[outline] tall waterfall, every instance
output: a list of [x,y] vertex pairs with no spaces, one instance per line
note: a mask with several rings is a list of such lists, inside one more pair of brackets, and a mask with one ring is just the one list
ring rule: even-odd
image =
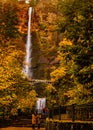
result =
[[32,11],[32,7],[29,7],[28,14],[29,18],[28,16],[29,20],[28,18],[28,32],[27,37],[26,48],[26,52],[25,65],[24,72],[26,77],[32,78],[31,64],[31,54],[32,48],[31,50],[32,45],[31,40],[31,17]]

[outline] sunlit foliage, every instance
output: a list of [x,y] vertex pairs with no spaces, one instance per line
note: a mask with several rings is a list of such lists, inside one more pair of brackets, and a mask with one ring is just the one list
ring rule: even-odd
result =
[[[23,109],[30,108],[31,110],[32,106],[36,103],[36,94],[34,90],[33,92],[33,87],[31,83],[27,80],[29,79],[24,78],[24,76],[22,72],[23,66],[23,62],[25,55],[23,43],[21,34],[18,31],[18,26],[17,26],[19,23],[17,13],[18,15],[18,7],[16,3],[15,2],[17,1],[0,1],[1,6],[0,7],[0,47],[0,110],[4,112],[6,115],[6,111],[14,115],[16,113],[17,115],[17,109]],[[23,103],[20,103],[21,102]]]
[[[92,94],[93,90],[92,86],[93,80],[92,78],[93,72],[92,66],[93,62],[93,58],[92,47],[93,41],[92,39],[93,35],[92,31],[93,15],[92,16],[93,10],[93,1],[91,0],[86,1],[86,2],[82,0],[83,1],[75,0],[70,0],[62,1],[64,0],[59,0],[59,9],[62,15],[62,17],[60,17],[58,22],[60,34],[62,35],[62,40],[59,45],[61,45],[59,48],[59,58],[61,59],[60,66],[64,66],[65,64],[66,70],[66,75],[64,85],[62,83],[61,86],[62,88],[65,84],[65,88],[67,87],[66,92],[65,90],[66,95],[69,99],[68,102],[73,103],[92,102],[92,100],[91,100],[93,96]],[[69,46],[67,43],[70,43],[67,41],[71,41],[69,42],[73,44]],[[72,82],[68,87],[67,82],[69,83],[69,81]],[[62,78],[60,82],[64,82],[64,78]],[[69,40],[66,41],[68,42],[64,42],[64,38]],[[60,83],[56,84],[60,87]]]
[[[92,30],[93,22],[93,0],[87,0],[85,3],[85,0],[56,0],[52,1],[52,0],[47,1],[39,0],[35,3],[35,1],[31,0],[30,5],[32,5],[34,9],[32,19],[32,31],[34,35],[33,50],[36,50],[33,53],[34,57],[36,57],[33,61],[33,70],[37,69],[36,70],[35,75],[39,78],[43,77],[44,78],[51,78],[52,84],[45,87],[45,89],[43,88],[44,93],[41,94],[46,97],[48,102],[48,107],[52,107],[54,105],[60,105],[77,103],[77,104],[81,103],[92,102],[93,100],[93,69],[93,28]],[[23,62],[25,55],[23,42],[26,41],[25,36],[27,24],[26,17],[26,12],[25,15],[21,14],[22,17],[19,22],[20,13],[19,9],[23,4],[18,5],[18,0],[9,0],[3,1],[1,0],[0,3],[0,107],[3,108],[8,109],[11,113],[15,112],[19,108],[25,111],[25,108],[30,108],[34,106],[36,101],[36,97],[37,95],[33,88],[32,84],[28,83],[28,79],[25,79],[22,73]],[[24,6],[29,7],[25,3]],[[34,64],[35,61],[38,64]],[[25,11],[26,11],[25,7],[24,7]],[[38,72],[38,68],[40,69]]]

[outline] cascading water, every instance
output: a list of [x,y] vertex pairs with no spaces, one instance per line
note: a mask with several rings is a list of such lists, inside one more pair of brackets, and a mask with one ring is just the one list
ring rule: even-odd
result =
[[36,109],[38,113],[42,113],[43,109],[46,108],[46,98],[38,98],[36,104]]
[[[25,77],[32,79],[33,73],[31,67],[32,69],[31,64],[31,58],[32,60],[31,56],[32,48],[31,50],[32,45],[31,40],[31,31],[30,33],[31,29],[31,21],[32,7],[30,7],[28,13],[29,18],[28,21],[28,32],[27,36],[26,49],[26,55],[25,62],[25,66],[23,70],[23,72],[25,75]],[[42,113],[42,109],[46,107],[46,99],[44,98],[38,98],[36,108],[39,113]]]
[[31,17],[32,11],[32,7],[29,7],[28,14],[29,17],[28,22],[28,32],[27,37],[26,48],[26,52],[25,65],[24,72],[26,77],[32,78],[31,64],[31,50],[32,52],[31,45],[32,47],[31,38],[31,31],[30,33],[31,27]]

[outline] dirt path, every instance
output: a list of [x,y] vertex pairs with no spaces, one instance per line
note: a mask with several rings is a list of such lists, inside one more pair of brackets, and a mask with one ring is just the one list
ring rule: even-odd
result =
[[[1,126],[0,130],[33,130],[32,127],[31,123],[31,119],[27,119],[23,118],[25,119],[15,120],[10,123],[11,124],[5,125],[4,124],[7,122],[5,120],[4,122],[0,124]],[[41,126],[40,130],[45,130],[44,125],[45,124],[41,124]],[[37,126],[36,125],[35,130],[38,130]],[[2,125],[2,124],[3,124],[3,125]]]
[[[0,130],[32,130],[32,128],[28,127],[30,128],[26,127],[8,127],[4,128],[0,128]],[[40,128],[40,130],[45,130],[45,128]],[[38,130],[36,127],[35,130]]]

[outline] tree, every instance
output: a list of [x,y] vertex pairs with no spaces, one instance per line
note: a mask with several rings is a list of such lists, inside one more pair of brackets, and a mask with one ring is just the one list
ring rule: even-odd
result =
[[[73,103],[87,102],[91,101],[89,102],[93,101],[91,100],[93,96],[92,94],[93,90],[92,86],[93,82],[92,75],[93,77],[93,66],[92,68],[93,60],[93,52],[92,54],[93,42],[92,38],[93,36],[92,30],[93,16],[93,1],[91,0],[86,1],[86,2],[83,0],[82,1],[76,0],[70,0],[62,1],[64,0],[59,0],[59,4],[58,8],[61,13],[62,14],[60,18],[57,22],[58,22],[59,32],[62,36],[61,43],[65,45],[63,45],[59,47],[59,51],[61,59],[60,62],[60,67],[66,67],[65,76],[66,77],[61,76],[58,80],[57,86],[60,88],[62,88],[65,84],[65,92],[62,91],[62,93],[68,97],[69,101],[73,99]],[[68,44],[70,40],[72,44],[71,46],[65,44],[67,43],[63,41],[66,39]],[[70,82],[72,87],[70,87],[70,84],[66,84]],[[70,98],[70,93],[73,93]],[[80,92],[82,94],[76,94]],[[80,85],[81,87],[78,86]],[[61,85],[60,83],[61,81]]]
[[67,94],[66,95],[67,91],[68,91],[73,88],[73,87],[75,84],[73,77],[70,71],[71,71],[73,62],[70,57],[70,53],[66,50],[68,49],[69,50],[71,48],[72,44],[70,40],[65,39],[59,43],[58,53],[58,57],[57,57],[59,61],[60,61],[59,66],[55,67],[57,68],[54,67],[54,69],[51,73],[51,79],[54,83],[53,84],[57,91],[57,94],[56,99],[58,104],[59,102],[59,105],[63,105],[67,103],[68,99]]
[[0,54],[1,52],[0,63],[0,72],[1,70],[0,77],[0,106],[1,108],[4,107],[4,109],[10,112],[14,109],[17,111],[18,108],[20,107],[22,109],[30,108],[35,104],[36,100],[36,94],[34,90],[33,92],[32,85],[27,81],[29,80],[25,79],[22,73],[22,65],[21,65],[23,61],[22,59],[22,55],[24,55],[22,51],[20,50],[16,50],[16,47],[14,46],[9,46],[6,50],[2,48],[1,47]]
[[12,0],[8,0],[4,2],[2,1],[0,1],[0,23],[1,23],[0,26],[0,62],[0,109],[8,112],[14,114],[16,113],[18,108],[25,110],[26,108],[30,108],[30,109],[35,105],[36,101],[36,93],[33,88],[33,86],[29,81],[28,79],[24,78],[24,74],[22,73],[23,63],[24,58],[25,54],[23,47],[23,43],[21,35],[19,35],[18,28],[18,11],[18,5],[16,5],[16,0],[10,1]]
[[17,8],[18,8],[16,4],[13,2],[8,1],[4,2],[0,2],[1,6],[0,9],[1,7],[0,12],[0,17],[1,15],[0,20],[0,24],[1,22],[0,26],[1,30],[0,28],[0,35],[1,35],[3,39],[9,40],[10,38],[14,38],[18,37],[19,31],[18,33],[18,28],[17,27],[18,23]]

